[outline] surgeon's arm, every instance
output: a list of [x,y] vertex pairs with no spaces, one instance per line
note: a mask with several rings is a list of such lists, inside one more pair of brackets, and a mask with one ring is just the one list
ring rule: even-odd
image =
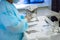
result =
[[0,17],[0,19],[3,25],[6,29],[8,31],[12,33],[21,33],[25,31],[28,27],[28,25],[26,21],[24,20],[23,19],[20,23],[16,24],[16,26],[13,25],[11,21],[10,23],[10,20],[6,17],[9,17],[3,14],[1,14]]

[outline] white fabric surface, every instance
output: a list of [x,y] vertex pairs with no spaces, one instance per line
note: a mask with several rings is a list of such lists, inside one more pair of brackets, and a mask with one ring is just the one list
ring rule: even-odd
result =
[[[41,16],[43,17],[39,16],[39,18],[38,16],[39,22],[28,23],[31,25],[36,24],[38,24],[28,29],[28,31],[31,30],[37,30],[39,32],[29,34],[25,33],[25,34],[26,37],[24,37],[28,39],[26,40],[49,40],[54,39],[50,37],[53,36],[57,35],[57,33],[53,33],[52,30],[52,26],[47,26],[49,25],[45,22],[46,16]],[[45,25],[45,26],[44,27],[44,25]]]

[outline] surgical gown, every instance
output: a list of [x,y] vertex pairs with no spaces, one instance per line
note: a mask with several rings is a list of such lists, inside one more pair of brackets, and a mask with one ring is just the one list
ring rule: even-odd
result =
[[20,14],[19,13],[13,4],[8,3],[10,2],[4,1],[2,0],[0,3],[0,40],[22,40],[24,32],[25,32],[28,27],[27,21],[26,21],[24,16]]

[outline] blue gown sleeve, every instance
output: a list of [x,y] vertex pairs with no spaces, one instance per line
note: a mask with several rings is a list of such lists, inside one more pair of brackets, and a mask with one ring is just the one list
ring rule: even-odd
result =
[[[14,6],[7,3],[7,7],[8,5],[7,9],[5,9],[6,6],[3,5],[3,7],[1,7],[2,5],[0,7],[0,19],[2,26],[4,26],[5,27],[7,31],[14,33],[21,33],[26,31],[28,27],[28,24],[26,20],[25,20],[23,15],[19,15],[17,10],[13,7]],[[6,5],[6,4],[5,3],[5,5]],[[10,9],[9,10],[9,8],[10,8]],[[2,11],[2,12],[1,13],[1,11]]]
[[21,21],[18,21],[14,19],[14,20],[10,18],[7,17],[10,17],[2,13],[1,15],[0,13],[0,19],[1,23],[8,31],[16,33],[21,33],[26,31],[28,27],[28,25],[27,21],[23,18],[22,17],[25,17],[22,15],[20,16],[21,18]]

